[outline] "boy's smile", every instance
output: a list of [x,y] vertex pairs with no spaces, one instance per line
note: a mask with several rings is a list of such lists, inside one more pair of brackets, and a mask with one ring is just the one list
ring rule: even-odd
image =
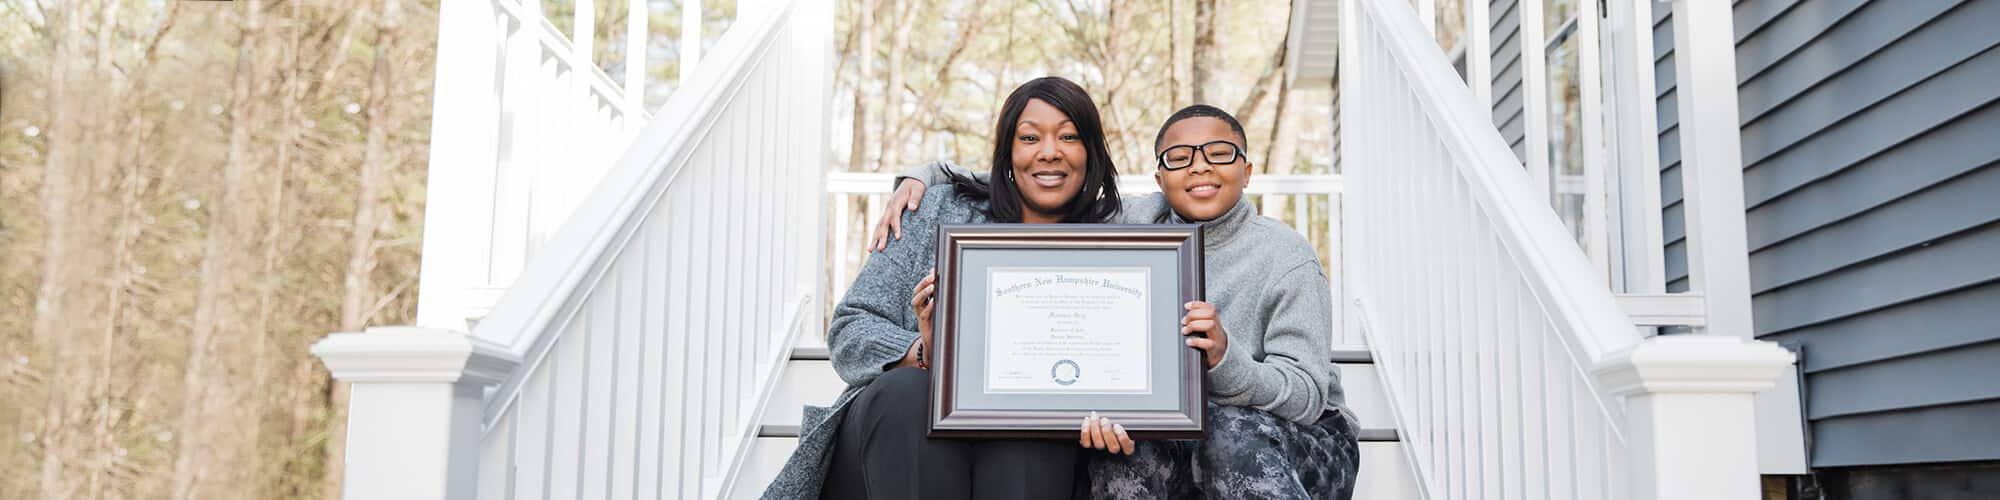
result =
[[1213,220],[1223,215],[1239,201],[1251,175],[1252,163],[1238,151],[1235,162],[1217,165],[1209,162],[1210,157],[1221,156],[1207,149],[1240,147],[1244,139],[1236,134],[1226,121],[1212,117],[1193,117],[1174,122],[1163,134],[1155,155],[1163,154],[1175,146],[1202,146],[1205,151],[1189,151],[1189,166],[1175,170],[1160,168],[1155,172],[1155,179],[1170,206],[1184,219],[1199,221]]

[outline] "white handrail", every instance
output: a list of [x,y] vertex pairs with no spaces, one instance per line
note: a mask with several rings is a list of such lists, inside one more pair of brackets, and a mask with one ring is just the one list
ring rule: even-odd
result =
[[1643,338],[1498,134],[1409,5],[1399,0],[1345,0],[1342,5],[1341,75],[1342,129],[1348,190],[1345,248],[1350,326],[1366,334],[1419,483],[1429,497],[1449,498],[1754,498],[1756,469],[1751,393],[1769,387],[1791,356],[1773,345],[1712,336]]
[[1367,336],[1421,487],[1433,498],[1464,498],[1495,495],[1511,477],[1516,494],[1532,498],[1604,498],[1622,482],[1622,468],[1612,466],[1626,454],[1620,418],[1587,371],[1616,349],[1638,343],[1639,336],[1584,265],[1588,262],[1532,187],[1529,178],[1408,7],[1369,0],[1351,0],[1345,4],[1342,73],[1368,78],[1342,78],[1343,116],[1349,184],[1348,284],[1357,326]]

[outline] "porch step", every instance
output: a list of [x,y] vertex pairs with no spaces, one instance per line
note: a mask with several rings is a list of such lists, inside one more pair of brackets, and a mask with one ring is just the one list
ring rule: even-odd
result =
[[[795,348],[759,429],[759,435],[737,479],[731,498],[755,498],[777,473],[796,446],[802,405],[828,406],[846,386],[831,368],[826,347],[807,343]],[[1409,468],[1369,352],[1364,350],[1334,351],[1333,359],[1339,366],[1348,404],[1362,423],[1360,435],[1361,463],[1355,498],[1384,499],[1419,499],[1413,473]]]
[[[797,427],[804,405],[828,406],[846,386],[832,369],[825,347],[812,346],[796,348],[761,424],[766,427],[785,426]],[[1360,421],[1364,435],[1393,435],[1394,422],[1372,359],[1367,351],[1336,351],[1334,358],[1339,370],[1347,404]]]

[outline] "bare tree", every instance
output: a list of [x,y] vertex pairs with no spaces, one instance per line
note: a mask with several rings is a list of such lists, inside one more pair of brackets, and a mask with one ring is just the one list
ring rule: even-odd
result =
[[173,494],[180,499],[198,498],[198,483],[207,471],[207,449],[198,437],[219,403],[212,392],[215,367],[211,366],[220,317],[228,312],[226,302],[235,291],[239,272],[232,245],[241,240],[245,225],[242,220],[245,179],[251,172],[249,153],[254,114],[253,79],[257,71],[256,47],[260,37],[262,2],[241,2],[242,19],[234,74],[230,90],[229,107],[232,113],[227,153],[220,182],[221,197],[210,206],[208,225],[200,267],[201,283],[197,293],[193,329],[190,335],[185,369],[181,419],[173,469]]
[[876,0],[859,0],[860,5],[854,13],[855,33],[857,41],[853,56],[858,59],[858,67],[854,90],[853,120],[851,125],[852,143],[848,165],[849,171],[873,171],[866,162],[868,157],[866,152],[869,145],[867,131],[867,100],[864,84],[870,80],[872,73],[874,26],[874,18]]
[[1211,103],[1213,87],[1216,83],[1216,68],[1223,59],[1216,32],[1227,6],[1221,5],[1221,0],[1195,0],[1194,21],[1196,28],[1191,59],[1192,103]]
[[[343,66],[360,22],[354,21],[355,13],[348,12],[325,28],[316,38],[317,49],[309,52],[318,56],[311,62],[295,69],[309,76],[299,83],[303,88],[298,99],[300,103],[317,102],[325,88],[324,82],[333,81],[337,70]],[[312,358],[303,358],[294,364],[291,421],[287,442],[302,443],[309,440],[314,430],[312,418],[320,409],[329,409],[332,396],[331,380]],[[287,149],[293,147],[294,136],[284,143]],[[297,128],[290,128],[291,133],[298,134]]]
[[1247,123],[1251,121],[1256,115],[1260,105],[1268,93],[1268,89],[1274,86],[1281,87],[1279,91],[1281,96],[1288,86],[1283,80],[1282,76],[1285,70],[1284,63],[1286,57],[1287,45],[1286,41],[1281,39],[1264,69],[1252,85],[1242,104],[1235,108],[1235,112],[1240,120]]
[[917,14],[922,8],[907,0],[897,0],[892,9],[896,12],[895,24],[891,26],[891,39],[886,67],[887,80],[884,92],[886,103],[882,113],[883,131],[880,165],[892,169],[901,169],[901,153],[908,141],[902,136],[905,110],[904,105],[907,92],[905,88],[905,59],[907,54],[909,36]]
[[1188,101],[1184,100],[1187,90],[1185,85],[1188,81],[1184,77],[1184,72],[1188,70],[1182,57],[1181,24],[1178,14],[1182,0],[1167,0],[1168,12],[1166,19],[1168,19],[1167,27],[1169,42],[1169,48],[1167,60],[1169,61],[1169,95],[1172,102],[1172,107],[1177,109],[1185,105]]
[[[80,51],[82,7],[76,2],[62,2],[48,11],[47,28],[52,45],[50,64],[49,123],[41,197],[45,228],[41,281],[36,297],[33,337],[38,349],[45,353],[52,371],[59,372],[68,347],[68,336],[59,334],[56,328],[66,320],[72,275],[69,257],[70,234],[77,162],[73,157],[79,129],[74,106],[72,66]],[[52,381],[48,387],[39,436],[42,452],[39,488],[43,499],[50,500],[65,498],[61,482],[65,422],[69,404],[64,389]]]
[[[960,32],[942,60],[938,62],[930,83],[918,97],[918,101],[913,108],[924,120],[926,132],[936,130],[940,117],[933,110],[937,102],[949,92],[957,78],[955,69],[959,61],[969,49],[972,41],[978,37],[987,23],[982,14],[981,4],[973,4],[972,11],[959,21]],[[908,125],[905,117],[899,117],[897,128],[887,135],[893,142],[905,140]],[[893,163],[884,163],[888,165],[902,165],[900,161]],[[903,114],[898,110],[892,114]]]
[[[129,77],[116,80],[125,84],[121,92],[114,88],[112,102],[127,103],[122,106],[131,110],[120,128],[106,136],[122,136],[115,147],[100,147],[113,141],[99,141],[99,154],[117,158],[115,164],[106,164],[117,172],[118,188],[117,220],[112,237],[111,275],[106,288],[106,320],[101,329],[91,395],[92,405],[93,440],[96,450],[88,480],[88,497],[103,498],[111,485],[114,464],[119,461],[116,427],[119,419],[112,384],[118,377],[113,372],[121,365],[116,354],[121,344],[114,339],[121,329],[129,328],[126,300],[134,283],[135,258],[133,249],[141,235],[140,225],[143,188],[149,181],[147,172],[138,166],[144,144],[153,137],[154,126],[143,111],[160,42],[173,30],[180,12],[180,4],[172,4],[164,14],[138,54]],[[100,74],[112,74],[109,55],[116,51],[109,33],[114,29],[103,29],[99,36]],[[116,28],[115,11],[117,3],[113,2],[100,25]],[[107,129],[116,122],[107,121]]]

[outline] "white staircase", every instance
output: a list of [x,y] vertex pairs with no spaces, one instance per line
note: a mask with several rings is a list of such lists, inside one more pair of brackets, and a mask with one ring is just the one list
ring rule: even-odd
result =
[[[796,409],[807,404],[826,406],[845,387],[831,367],[824,344],[814,339],[804,339],[793,351],[781,382],[761,425],[759,437],[743,470],[736,479],[735,498],[755,498],[775,475],[795,446],[800,414]],[[1348,402],[1361,421],[1361,463],[1355,499],[1418,499],[1415,479],[1407,463],[1371,360],[1365,351],[1328,353],[1339,363]]]
[[[794,447],[803,404],[828,404],[841,390],[822,343],[828,269],[837,284],[850,280],[851,252],[847,217],[824,224],[827,209],[846,214],[856,193],[866,193],[870,221],[879,215],[885,180],[825,173],[832,9],[818,0],[743,1],[737,19],[651,121],[637,108],[631,69],[622,91],[527,0],[448,1],[441,12],[438,94],[419,326],[333,334],[313,348],[337,378],[353,384],[347,445],[346,498],[745,498],[757,496]],[[1729,219],[1730,172],[1726,153],[1688,154],[1690,227],[1694,293],[1614,295],[1592,257],[1581,251],[1430,37],[1416,10],[1403,0],[1338,0],[1345,176],[1261,176],[1251,191],[1327,249],[1338,313],[1328,357],[1340,365],[1349,404],[1362,422],[1362,460],[1356,498],[1732,498],[1756,498],[1760,442],[1778,434],[1759,426],[1773,416],[1756,396],[1790,369],[1791,355],[1768,343],[1748,342],[1728,271],[1742,258],[1740,209]],[[1685,147],[1733,148],[1717,124],[1691,111],[1726,99],[1708,69],[1682,70],[1683,130]],[[1728,37],[1726,1],[1677,0],[1677,19],[1718,19]],[[1715,61],[1728,56],[1713,41],[1678,50],[1677,60]],[[1612,19],[1645,20],[1647,0],[1613,0]],[[1696,334],[1652,338],[1645,326],[1693,326]],[[1323,230],[1304,226],[1319,202],[1335,215]],[[1643,114],[1615,116],[1616,124],[1651,123]],[[1657,234],[1657,227],[1611,224],[1629,232]],[[1127,178],[1127,190],[1144,191],[1149,179]],[[591,33],[590,16],[578,16],[576,33]]]

